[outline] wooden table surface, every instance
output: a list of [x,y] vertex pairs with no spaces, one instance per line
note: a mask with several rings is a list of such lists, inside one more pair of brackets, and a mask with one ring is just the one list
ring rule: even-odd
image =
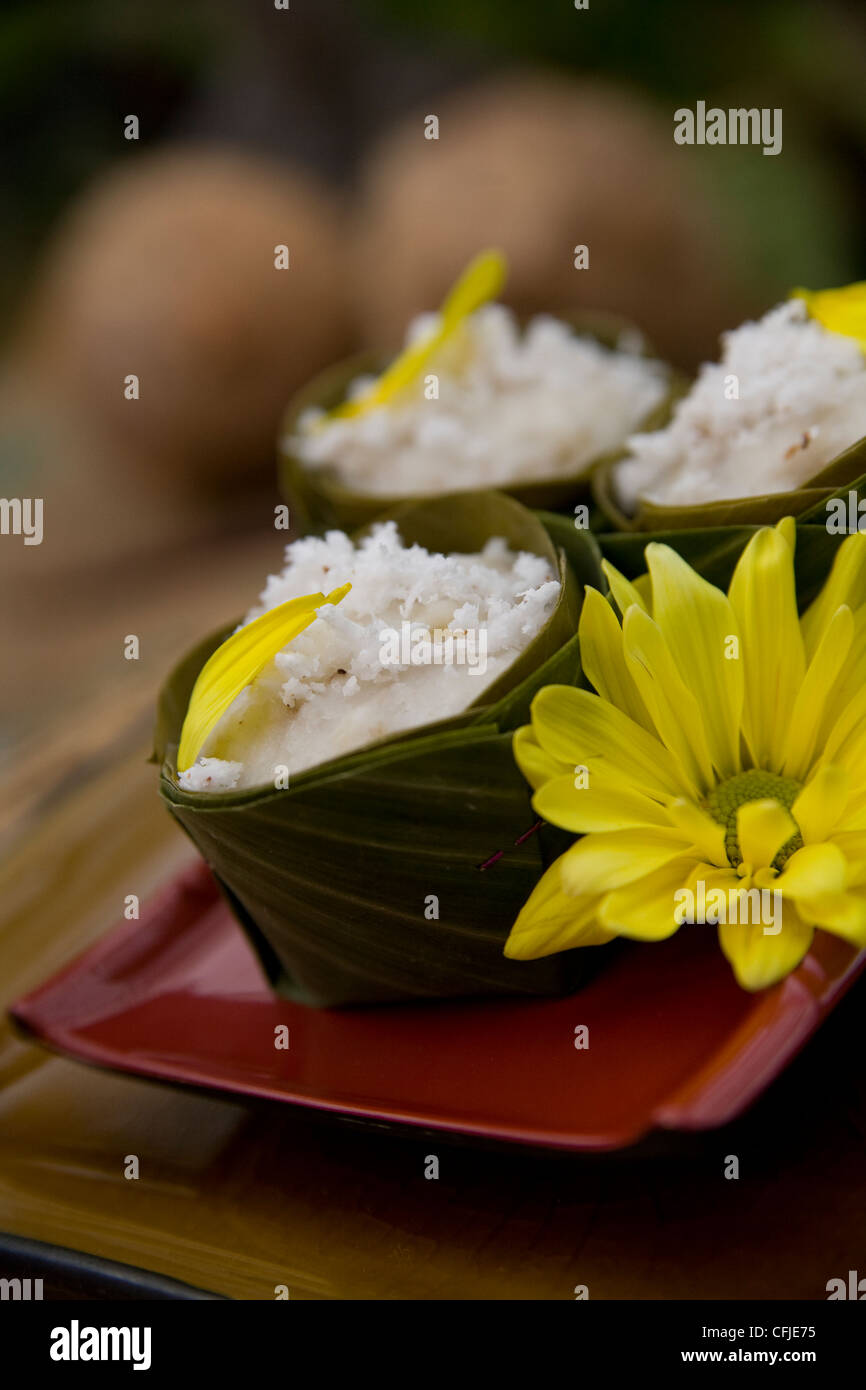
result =
[[[139,1266],[233,1298],[272,1299],[276,1285],[287,1284],[292,1298],[570,1299],[583,1283],[593,1299],[825,1298],[826,1280],[866,1266],[866,1083],[862,1061],[863,985],[854,989],[810,1046],[749,1115],[714,1135],[660,1136],[637,1150],[585,1158],[471,1145],[304,1115],[287,1107],[242,1103],[99,1071],[47,1053],[0,1023],[0,1229]],[[146,763],[153,695],[169,664],[198,636],[244,608],[279,555],[280,543],[265,525],[226,546],[212,537],[173,551],[53,578],[36,569],[5,615],[6,639],[22,656],[1,700],[9,738],[0,791],[5,859],[0,875],[0,1004],[37,984],[120,919],[125,894],[148,895],[194,853],[157,798],[155,769]],[[131,631],[141,636],[141,662],[122,661],[122,638]],[[434,1151],[440,1158],[440,1180],[424,1180],[424,1156]],[[740,1157],[740,1180],[724,1179],[726,1155]],[[139,1181],[122,1176],[129,1153],[140,1159]]]

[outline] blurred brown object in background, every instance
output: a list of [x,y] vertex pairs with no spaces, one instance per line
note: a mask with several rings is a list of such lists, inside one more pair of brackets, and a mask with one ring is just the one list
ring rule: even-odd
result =
[[[247,487],[270,479],[280,413],[296,387],[353,345],[338,200],[308,175],[234,150],[185,146],[132,156],[126,167],[115,166],[79,199],[54,234],[24,322],[15,356],[60,394],[86,428],[100,429],[127,464],[154,472],[155,481]],[[140,377],[140,399],[125,400],[124,379],[130,373]],[[275,269],[275,248],[282,243],[289,248],[290,269]]]
[[[434,308],[463,265],[482,246],[499,245],[507,252],[511,268],[504,298],[521,312],[578,308],[613,311],[635,320],[662,354],[685,367],[716,353],[717,334],[756,307],[743,293],[707,194],[695,180],[690,151],[673,144],[673,129],[646,100],[617,87],[595,81],[576,83],[539,72],[487,81],[434,104],[428,111],[439,118],[439,140],[426,139],[423,113],[402,121],[370,154],[362,176],[357,288],[364,337],[385,348],[400,343],[408,320],[420,310]],[[574,269],[574,246],[589,247],[589,269]]]

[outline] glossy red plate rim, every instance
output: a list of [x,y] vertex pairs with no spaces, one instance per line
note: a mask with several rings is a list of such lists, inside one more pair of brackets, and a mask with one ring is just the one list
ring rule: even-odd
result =
[[[86,1062],[148,1078],[374,1121],[549,1148],[587,1151],[623,1148],[655,1130],[702,1130],[722,1125],[741,1113],[788,1064],[866,966],[866,955],[821,932],[802,966],[783,983],[756,996],[740,991],[707,928],[684,929],[667,943],[615,948],[583,990],[563,1000],[469,1000],[318,1011],[277,998],[269,989],[256,957],[204,866],[195,865],[144,907],[140,921],[124,922],[9,1010],[18,1026],[45,1045]],[[273,1028],[288,1025],[291,1047],[283,1053],[273,1047]],[[589,1050],[574,1048],[574,1029],[584,1022],[589,1029]]]

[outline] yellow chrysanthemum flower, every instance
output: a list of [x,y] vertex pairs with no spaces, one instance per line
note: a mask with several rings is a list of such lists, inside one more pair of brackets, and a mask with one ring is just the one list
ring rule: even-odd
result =
[[[506,955],[524,960],[621,936],[640,941],[661,941],[678,929],[685,889],[697,900],[720,888],[731,909],[717,918],[720,944],[742,987],[753,991],[773,984],[797,967],[809,949],[816,926],[861,947],[866,945],[866,533],[844,540],[824,588],[799,619],[794,578],[795,527],[790,518],[752,536],[738,563],[727,594],[701,577],[670,547],[653,543],[645,548],[649,573],[633,584],[605,563],[606,576],[623,622],[600,592],[588,587],[579,630],[583,669],[595,692],[564,686],[546,686],[532,701],[532,723],[516,731],[516,761],[535,790],[533,805],[541,818],[582,836],[545,874],[518,916],[506,945]],[[753,918],[762,889],[781,907],[780,921]]]

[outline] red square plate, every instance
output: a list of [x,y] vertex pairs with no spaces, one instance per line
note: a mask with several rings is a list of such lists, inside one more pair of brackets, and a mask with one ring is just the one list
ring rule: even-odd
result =
[[[866,964],[866,956],[823,932],[799,970],[778,987],[754,996],[739,990],[711,931],[685,928],[664,944],[612,948],[603,968],[579,992],[565,999],[470,1001],[316,1011],[273,996],[254,954],[204,866],[195,866],[147,907],[140,921],[125,922],[62,972],[12,1007],[13,1018],[36,1039],[82,1060],[135,1074],[375,1120],[563,1149],[596,1150],[627,1146],[653,1129],[703,1129],[726,1123],[745,1108],[791,1060]],[[279,1024],[289,1027],[289,1049],[274,1046]],[[575,1029],[587,1026],[589,1047],[576,1048]]]

